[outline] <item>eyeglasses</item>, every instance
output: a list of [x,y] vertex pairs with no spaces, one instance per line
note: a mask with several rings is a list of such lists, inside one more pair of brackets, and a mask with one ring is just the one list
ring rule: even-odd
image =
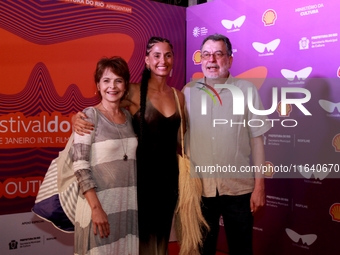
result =
[[210,59],[211,56],[214,56],[215,59],[220,59],[224,56],[229,54],[228,53],[224,53],[220,51],[217,51],[213,53],[212,54],[207,52],[203,52],[205,53],[201,54],[201,58],[205,60]]

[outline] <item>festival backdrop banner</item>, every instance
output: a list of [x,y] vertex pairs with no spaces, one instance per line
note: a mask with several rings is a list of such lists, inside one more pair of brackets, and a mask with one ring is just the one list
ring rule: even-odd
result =
[[[175,58],[173,73],[168,82],[170,86],[181,88],[185,82],[185,8],[148,1],[131,1],[127,0],[105,1],[73,0],[57,1],[35,1],[0,1],[0,68],[1,72],[0,103],[0,217],[1,227],[6,221],[6,226],[14,228],[17,224],[26,226],[26,230],[31,227],[31,231],[6,232],[2,227],[0,245],[3,254],[43,254],[40,248],[33,248],[27,240],[38,240],[42,241],[34,246],[44,246],[51,255],[50,235],[42,234],[37,229],[43,224],[35,219],[31,211],[40,184],[51,161],[65,145],[71,133],[71,115],[89,106],[95,105],[99,101],[95,95],[94,72],[97,61],[104,56],[121,56],[128,62],[131,74],[131,82],[139,82],[144,65],[146,43],[150,36],[161,36],[169,39],[174,46]],[[64,240],[61,233],[52,232],[56,240]],[[68,254],[67,248],[63,254]]]
[[[338,13],[340,2],[336,0],[320,1],[303,0],[299,1],[267,1],[263,0],[245,1],[215,0],[207,3],[187,8],[187,82],[203,76],[201,70],[200,47],[205,36],[215,33],[220,33],[229,37],[233,46],[233,64],[231,71],[233,76],[248,79],[255,84],[261,96],[265,109],[272,109],[268,118],[273,127],[264,137],[267,169],[266,176],[266,206],[256,215],[253,232],[255,254],[261,255],[270,254],[338,254],[340,249],[336,234],[340,226],[340,192],[338,188],[340,181],[340,48],[339,40],[340,20]],[[219,249],[228,250],[222,232],[219,241]],[[262,125],[258,122],[246,122],[245,125]],[[287,103],[283,96],[294,100]],[[226,123],[225,128],[230,127],[230,122]]]

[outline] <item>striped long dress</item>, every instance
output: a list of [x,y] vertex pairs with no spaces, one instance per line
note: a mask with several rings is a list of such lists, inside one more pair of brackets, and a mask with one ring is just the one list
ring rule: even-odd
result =
[[[131,123],[131,115],[124,109],[122,109],[127,117],[127,121],[123,124],[113,124],[98,110],[94,108],[86,108],[84,112],[92,123],[95,123],[94,111],[97,111],[97,121],[94,138],[90,135],[79,136],[75,133],[73,149],[74,170],[78,180],[80,187],[76,211],[74,253],[78,255],[96,254],[105,255],[138,255],[138,228],[137,203],[136,156],[137,139]],[[91,210],[87,201],[82,193],[94,187],[98,197],[104,210],[108,216],[110,227],[110,234],[108,238],[101,238],[99,234],[94,235],[92,225],[91,214]],[[128,160],[124,162],[123,157],[125,153],[128,155]],[[117,129],[117,127],[120,131],[120,135]]]

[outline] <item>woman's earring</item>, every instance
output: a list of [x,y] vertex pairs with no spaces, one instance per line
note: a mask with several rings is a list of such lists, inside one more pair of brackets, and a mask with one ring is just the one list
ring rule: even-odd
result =
[[150,69],[149,65],[146,65],[147,70],[150,71]]
[[169,74],[169,77],[172,77],[173,71],[173,70],[172,68]]

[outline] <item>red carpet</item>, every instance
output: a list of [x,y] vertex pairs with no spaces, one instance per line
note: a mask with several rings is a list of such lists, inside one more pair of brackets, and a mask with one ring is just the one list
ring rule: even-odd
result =
[[[169,245],[169,255],[178,255],[179,251],[179,244],[178,246],[177,242],[170,242]],[[217,252],[216,255],[228,255],[225,253],[221,252]]]

